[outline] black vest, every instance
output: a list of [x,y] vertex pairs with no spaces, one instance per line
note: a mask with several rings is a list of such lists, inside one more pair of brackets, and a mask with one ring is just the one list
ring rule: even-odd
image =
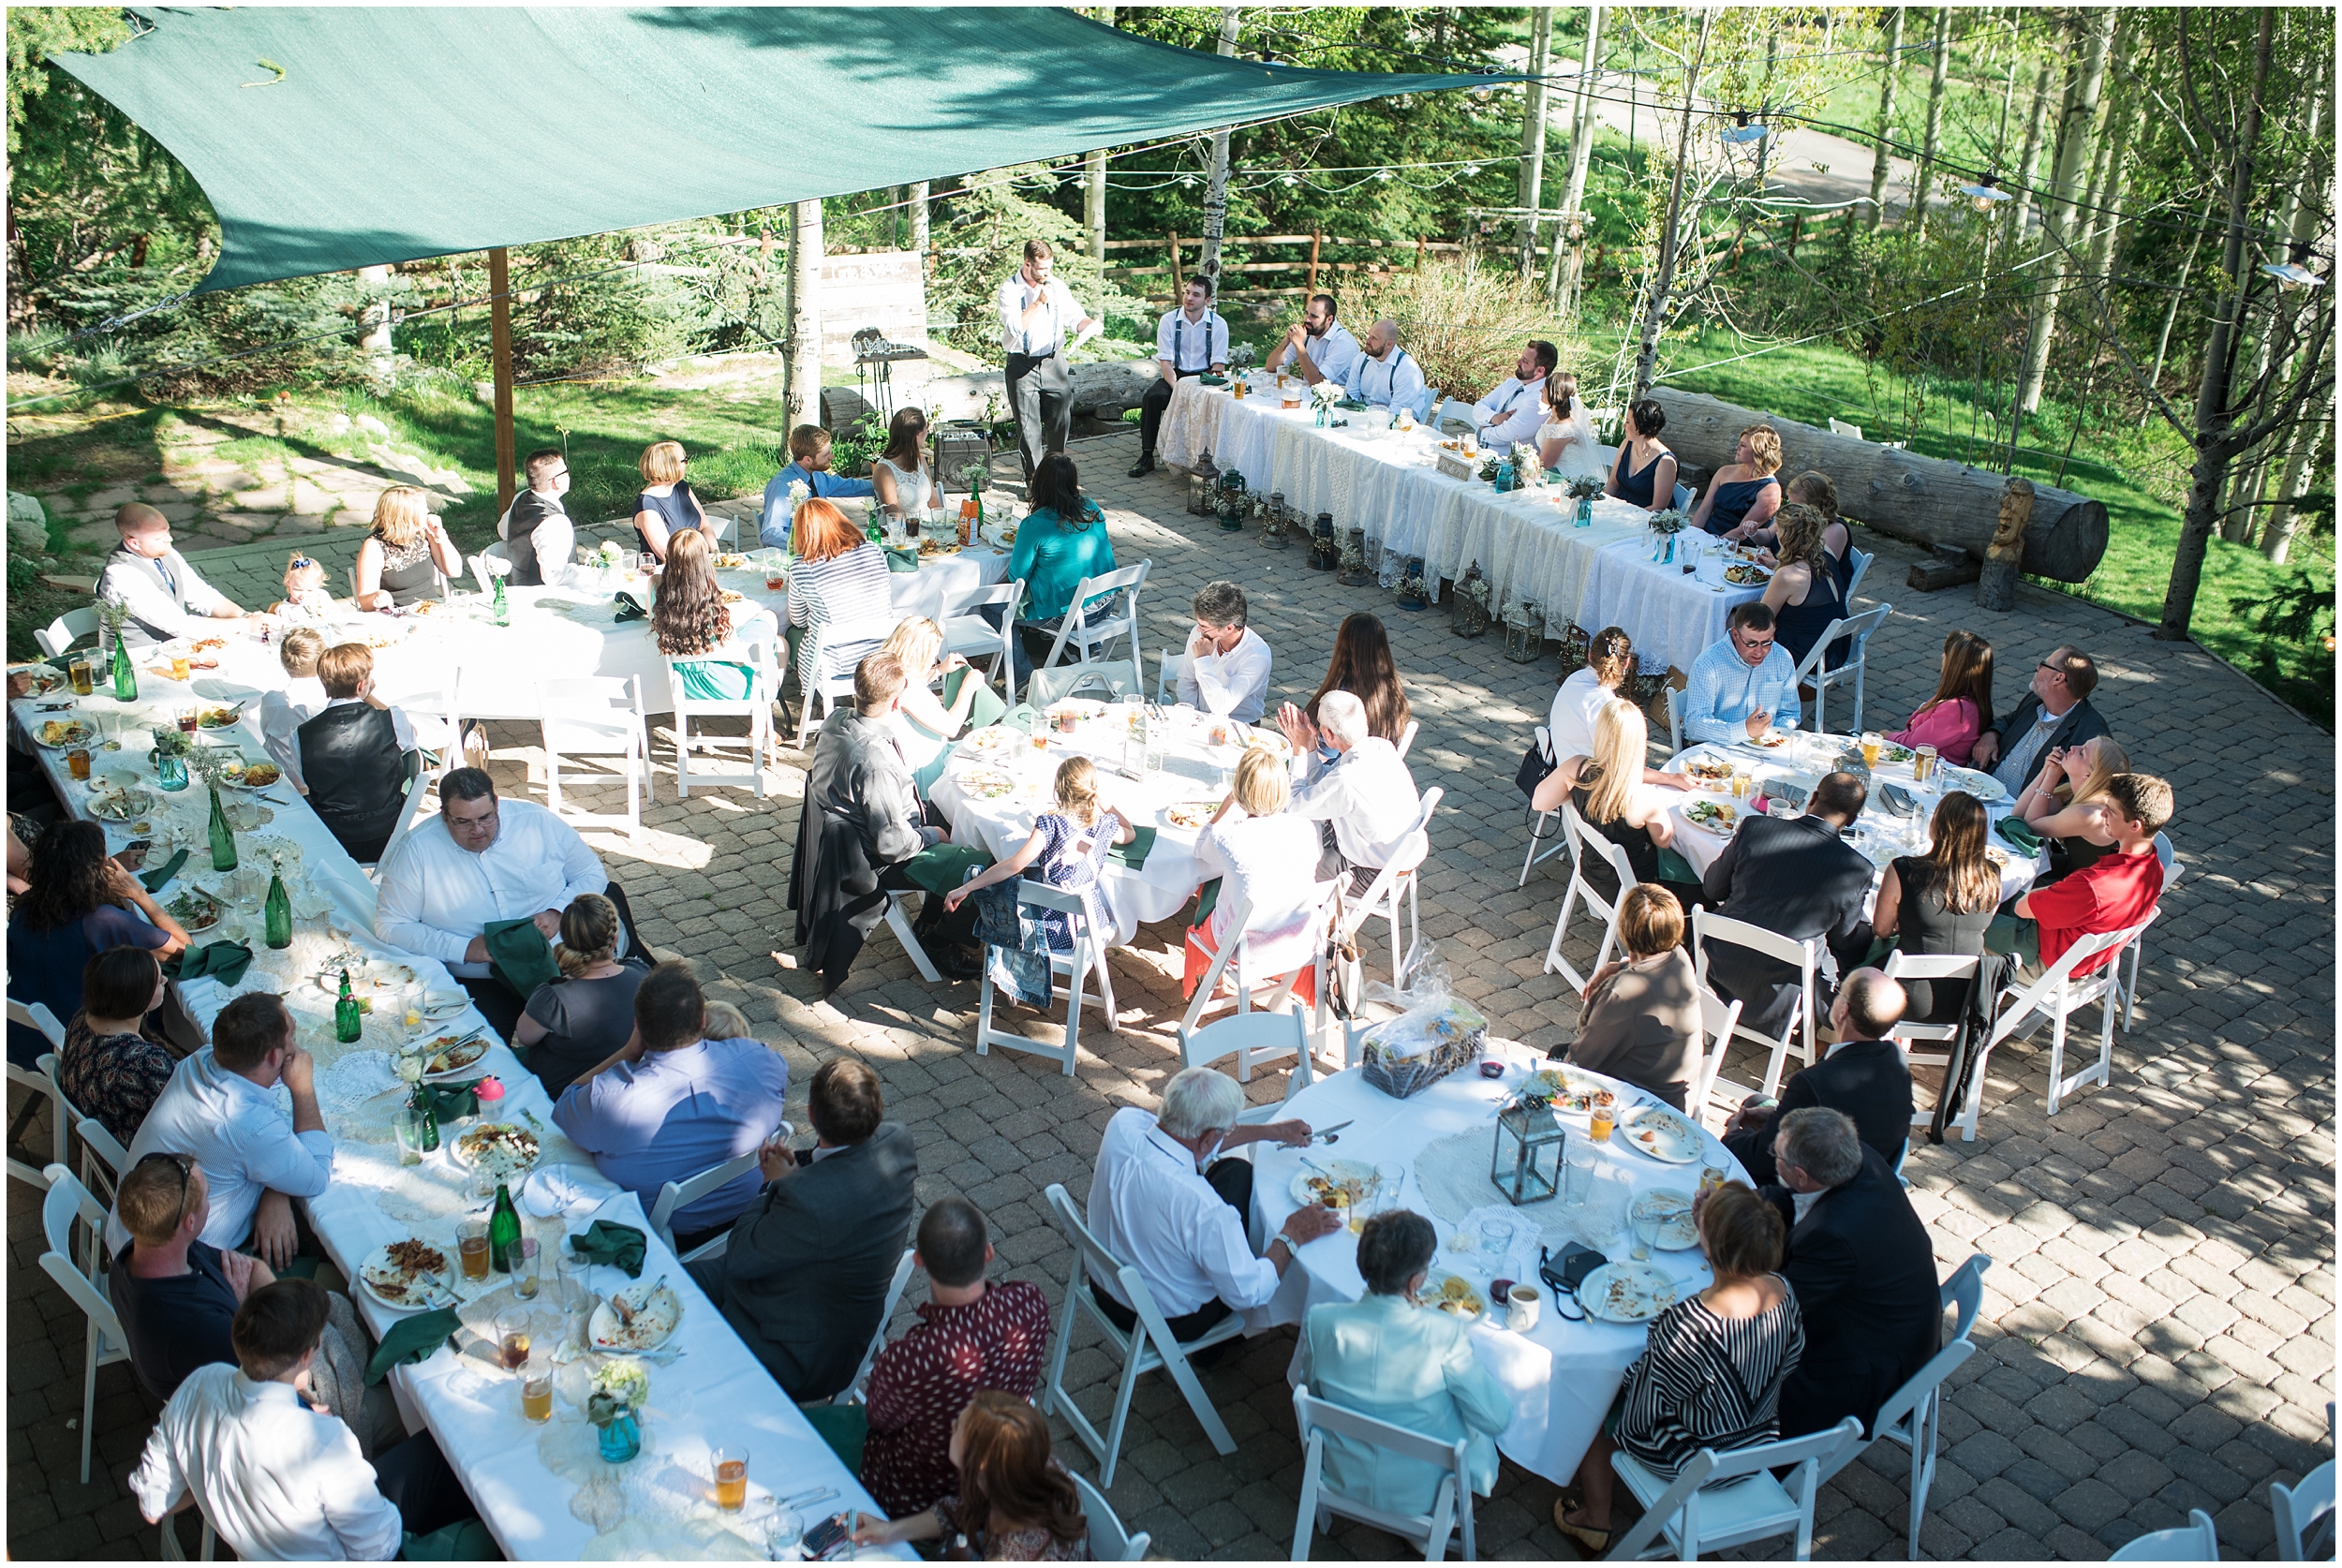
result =
[[536,526],[546,518],[560,510],[532,491],[523,490],[511,507],[507,547],[512,569],[507,580],[510,586],[538,586],[543,584],[540,563],[531,537]]
[[331,707],[297,728],[303,778],[309,791],[308,803],[343,847],[360,863],[377,861],[404,810],[408,779],[392,714],[366,703],[346,703]]

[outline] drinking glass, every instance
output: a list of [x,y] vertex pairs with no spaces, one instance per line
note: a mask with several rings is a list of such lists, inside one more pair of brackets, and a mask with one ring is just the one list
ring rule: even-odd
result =
[[1632,1235],[1631,1257],[1637,1261],[1646,1261],[1651,1257],[1661,1223],[1655,1217],[1638,1213],[1632,1218]]
[[1866,731],[1860,734],[1860,744],[1865,766],[1875,770],[1883,739],[1879,732]]
[[1565,1204],[1571,1207],[1582,1206],[1590,1197],[1594,1170],[1598,1161],[1598,1152],[1589,1139],[1571,1137],[1564,1145]]
[[[199,730],[200,711],[198,705],[183,704],[174,709],[174,720],[176,727],[181,732],[193,733]],[[185,660],[176,659],[173,665],[184,672]],[[185,679],[184,673],[177,678]]]
[[512,1309],[497,1314],[494,1322],[503,1365],[507,1369],[519,1370],[528,1362],[532,1339],[533,1314],[523,1309]]
[[744,1447],[727,1446],[714,1449],[712,1460],[715,1502],[720,1510],[730,1513],[739,1512],[747,1500],[749,1451]]
[[541,1281],[541,1245],[534,1238],[525,1237],[518,1243],[512,1260],[512,1281],[517,1294],[524,1299],[534,1299],[539,1294]]
[[464,1278],[474,1281],[484,1280],[489,1273],[490,1250],[487,1221],[483,1220],[466,1220],[458,1225],[458,1249]]
[[541,1354],[532,1354],[526,1362],[521,1385],[521,1411],[525,1419],[534,1424],[543,1424],[551,1418],[553,1399],[554,1369],[552,1362]]
[[393,1123],[402,1166],[415,1166],[422,1162],[423,1155],[422,1121],[420,1114],[410,1107],[397,1112]]
[[[172,680],[183,683],[189,679],[190,672],[190,659],[187,654],[173,654],[170,659]],[[183,724],[181,728],[191,728],[192,726]]]
[[1752,779],[1750,775],[1743,771],[1735,770],[1730,781],[1731,788],[1730,791],[1735,799],[1743,800],[1748,796],[1752,786]]
[[70,777],[77,781],[87,781],[91,775],[91,761],[89,751],[83,747],[75,747],[66,754]]
[[93,695],[94,683],[91,666],[86,659],[75,659],[68,662],[67,671],[72,691],[80,698]]
[[789,1561],[801,1560],[804,1527],[802,1518],[793,1511],[782,1507],[777,1511],[768,1523],[765,1533],[766,1557],[768,1561]]

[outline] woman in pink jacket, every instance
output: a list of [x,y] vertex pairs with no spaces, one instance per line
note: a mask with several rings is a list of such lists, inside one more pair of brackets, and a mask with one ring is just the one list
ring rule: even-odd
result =
[[1993,651],[1987,640],[1966,630],[1952,630],[1945,641],[1938,687],[1934,696],[1914,712],[1907,727],[1886,737],[1892,743],[1908,747],[1933,745],[1943,762],[1961,766],[1969,765],[1973,743],[1994,721],[1992,703]]

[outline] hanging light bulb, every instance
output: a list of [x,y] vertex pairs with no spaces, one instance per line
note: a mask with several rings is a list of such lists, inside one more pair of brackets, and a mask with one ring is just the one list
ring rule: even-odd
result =
[[1997,185],[1997,174],[1988,172],[1979,182],[1959,187],[1962,194],[1969,198],[1976,211],[1979,213],[1991,213],[1999,202],[2012,199],[2012,193],[2001,189]]
[[1288,188],[1297,187],[1299,182],[1297,176],[1289,173],[1282,177],[1282,184]]
[[1721,131],[1721,140],[1727,144],[1743,144],[1761,141],[1767,134],[1767,127],[1760,124],[1752,124],[1752,116],[1748,111],[1736,111],[1736,124]]
[[1377,170],[1374,177],[1381,182],[1386,182],[1392,177],[1391,172],[1388,169]]
[[2304,264],[2310,258],[2310,246],[2297,243],[2293,247],[2290,259],[2283,263],[2263,263],[2261,270],[2278,279],[2281,288],[2289,291],[2299,288],[2320,287],[2326,281],[2323,277],[2309,271]]
[[1193,189],[1195,182],[1192,176],[1181,176],[1179,183],[1182,188]]
[[1480,166],[1474,164],[1464,166],[1462,172],[1466,178],[1477,176],[1481,171]]

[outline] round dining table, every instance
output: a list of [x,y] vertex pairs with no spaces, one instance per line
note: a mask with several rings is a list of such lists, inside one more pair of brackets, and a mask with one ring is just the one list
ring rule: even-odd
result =
[[[1568,1483],[1599,1429],[1626,1371],[1645,1347],[1644,1325],[1567,1316],[1579,1309],[1537,1280],[1540,1249],[1558,1258],[1571,1241],[1601,1251],[1614,1264],[1631,1260],[1631,1205],[1647,1194],[1666,1191],[1689,1202],[1706,1167],[1744,1181],[1747,1173],[1712,1132],[1698,1128],[1698,1153],[1675,1163],[1645,1151],[1633,1138],[1638,1116],[1672,1114],[1655,1097],[1622,1081],[1569,1068],[1573,1085],[1599,1086],[1615,1095],[1618,1127],[1604,1143],[1591,1141],[1589,1113],[1559,1107],[1552,1113],[1565,1137],[1595,1156],[1579,1202],[1569,1191],[1515,1207],[1487,1175],[1500,1153],[1499,1110],[1537,1071],[1558,1065],[1516,1042],[1490,1039],[1483,1060],[1503,1067],[1496,1079],[1469,1064],[1403,1101],[1369,1083],[1359,1068],[1321,1077],[1294,1095],[1277,1114],[1338,1134],[1303,1149],[1255,1144],[1253,1224],[1256,1243],[1276,1233],[1308,1194],[1296,1182],[1338,1159],[1370,1162],[1385,1173],[1378,1205],[1414,1210],[1430,1219],[1441,1241],[1431,1268],[1464,1279],[1489,1307],[1469,1331],[1475,1353],[1512,1400],[1512,1418],[1496,1445],[1517,1464],[1560,1485]],[[1302,1323],[1312,1307],[1357,1301],[1366,1290],[1356,1261],[1357,1236],[1346,1226],[1299,1249],[1273,1298],[1247,1314],[1248,1328]],[[1702,1252],[1694,1245],[1677,1250],[1653,1249],[1648,1261],[1668,1278],[1679,1299],[1713,1280]],[[1539,1317],[1524,1333],[1507,1325],[1505,1309],[1488,1300],[1488,1286],[1499,1278],[1539,1285]]]

